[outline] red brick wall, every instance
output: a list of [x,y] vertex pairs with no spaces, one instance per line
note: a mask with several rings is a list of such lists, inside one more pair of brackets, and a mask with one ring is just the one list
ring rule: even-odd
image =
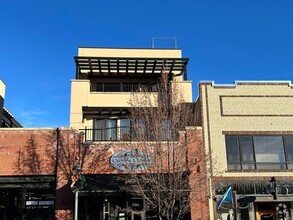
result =
[[[57,140],[59,136],[58,147],[58,160],[56,184],[55,218],[59,220],[63,220],[72,219],[73,213],[73,194],[70,189],[68,182],[72,173],[72,169],[75,164],[81,164],[84,157],[84,173],[91,173],[95,174],[108,173],[122,173],[110,165],[109,159],[114,153],[128,147],[124,144],[118,143],[112,143],[93,145],[86,148],[82,145],[81,137],[78,131],[69,129],[61,129],[58,135],[57,129],[0,129],[0,176],[27,175],[54,175],[55,171]],[[190,179],[190,185],[192,190],[191,197],[191,212],[192,220],[208,219],[207,192],[205,158],[203,147],[202,134],[202,130],[199,128],[189,128],[182,134],[181,141],[189,149],[186,153],[191,174]]]
[[192,127],[187,129],[185,135],[186,140],[188,147],[188,160],[189,168],[191,172],[190,177],[190,183],[191,191],[190,200],[191,220],[205,220],[209,219],[208,202],[207,174],[206,161],[207,157],[205,153],[203,144],[202,131],[201,127]]
[[8,129],[1,129],[0,132],[0,176],[23,175],[54,175],[55,156],[54,151],[56,146],[56,142],[53,137],[54,135],[54,130],[49,129],[45,130],[35,129]]
[[68,183],[72,173],[72,168],[77,164],[82,164],[83,152],[84,148],[81,139],[81,135],[78,131],[69,129],[63,130],[61,129],[59,134],[58,153],[57,179],[56,193],[55,212],[55,219],[60,220],[68,220],[73,218],[73,194]]
[[78,131],[69,129],[60,129],[59,135],[56,129],[26,129],[21,128],[17,129],[0,129],[0,176],[18,176],[22,175],[24,176],[55,175],[56,170],[56,156],[57,142],[58,144],[58,160],[56,185],[55,215],[58,220],[72,219],[73,207],[73,195],[68,184],[71,174],[72,169],[75,164],[81,164],[83,149],[81,143],[81,138]]

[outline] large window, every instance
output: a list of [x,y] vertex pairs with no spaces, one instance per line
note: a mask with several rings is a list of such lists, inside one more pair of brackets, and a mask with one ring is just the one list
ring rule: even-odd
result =
[[131,127],[130,120],[128,119],[120,119],[120,140],[131,140]]
[[117,120],[115,119],[96,119],[94,122],[94,140],[99,141],[105,141],[116,140],[117,138]]
[[84,129],[85,135],[86,140],[99,141],[129,141],[133,140],[138,141],[159,141],[177,140],[178,136],[178,132],[171,128],[171,121],[163,121],[161,125],[161,129],[153,126],[153,124],[146,124],[143,119],[137,119],[136,121],[132,121],[126,118],[109,118],[107,119],[94,119],[93,124],[93,128]]
[[111,119],[95,119],[94,122],[94,128],[87,131],[92,132],[93,132],[93,135],[87,134],[88,138],[92,138],[93,141],[109,141],[126,140],[130,140],[131,138],[131,130],[130,121],[131,120],[127,119],[109,118]]
[[229,170],[278,170],[293,169],[293,136],[285,135],[284,136],[278,135],[271,136],[267,135],[226,135],[226,144],[228,167]]

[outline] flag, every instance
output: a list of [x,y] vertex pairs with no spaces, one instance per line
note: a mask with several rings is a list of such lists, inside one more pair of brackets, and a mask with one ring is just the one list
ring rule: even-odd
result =
[[218,202],[217,204],[217,208],[221,208],[220,207],[224,201],[231,203],[233,202],[232,192],[232,188],[230,186],[228,189],[221,198]]

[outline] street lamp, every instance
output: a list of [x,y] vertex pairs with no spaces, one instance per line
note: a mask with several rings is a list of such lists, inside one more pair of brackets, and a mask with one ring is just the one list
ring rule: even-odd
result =
[[[74,189],[75,196],[75,203],[74,216],[74,220],[78,220],[78,187],[76,187],[75,186],[75,185],[79,179],[80,178],[80,174],[82,170],[81,165],[77,164],[76,165],[75,164],[73,168],[72,171],[73,169],[73,174],[71,178],[72,181],[71,186],[72,189]],[[75,187],[75,190],[74,188]]]
[[268,183],[267,181],[265,188],[266,187],[267,192],[271,194],[272,195],[274,200],[277,200],[278,192],[278,187],[277,182],[275,177],[271,177],[271,179]]
[[84,144],[85,150],[82,157],[82,163],[80,164],[75,164],[73,168],[72,169],[71,184],[70,186],[75,195],[75,203],[74,216],[74,220],[78,220],[78,196],[79,190],[81,190],[86,184],[85,177],[81,174],[84,160],[86,154],[86,150],[92,143],[92,141],[86,141]]
[[82,171],[81,165],[77,164],[75,166],[74,164],[73,171],[79,173]]

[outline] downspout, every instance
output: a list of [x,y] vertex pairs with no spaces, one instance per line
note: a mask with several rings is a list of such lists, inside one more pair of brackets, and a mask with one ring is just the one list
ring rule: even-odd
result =
[[60,134],[60,130],[58,127],[56,130],[56,152],[55,156],[56,154],[55,169],[55,190],[57,187],[57,174],[58,164],[59,154],[59,150]]

